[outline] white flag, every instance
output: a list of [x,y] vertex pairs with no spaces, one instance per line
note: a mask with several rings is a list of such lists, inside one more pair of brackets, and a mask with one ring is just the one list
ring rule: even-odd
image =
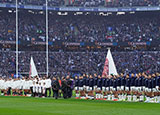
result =
[[110,50],[109,48],[108,51],[107,57],[109,64],[108,63],[109,66],[109,75],[113,74],[114,75],[118,75],[116,67]]
[[30,69],[29,76],[32,77],[38,76],[38,74],[35,64],[33,60],[33,57],[31,57],[30,65]]

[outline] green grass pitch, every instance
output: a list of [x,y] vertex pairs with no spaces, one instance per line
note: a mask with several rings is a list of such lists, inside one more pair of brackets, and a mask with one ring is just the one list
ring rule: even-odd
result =
[[160,104],[142,103],[138,103],[118,102],[110,102],[98,100],[86,100],[66,99],[60,99],[56,100],[52,98],[42,98],[22,97],[15,97],[9,96],[11,97],[6,97],[2,96],[1,98],[0,96],[0,115],[160,115]]

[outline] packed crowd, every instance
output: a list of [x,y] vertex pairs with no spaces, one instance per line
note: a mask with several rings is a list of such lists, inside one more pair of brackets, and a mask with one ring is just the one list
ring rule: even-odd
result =
[[[155,13],[144,13],[120,16],[111,15],[111,16],[106,17],[92,14],[88,15],[80,15],[76,16],[72,14],[72,13],[67,16],[60,16],[55,13],[49,15],[49,41],[53,42],[57,41],[68,42],[97,42],[95,41],[104,42],[146,42],[148,41],[153,42],[160,41],[160,25],[159,21],[160,17]],[[28,41],[41,41],[45,42],[46,31],[45,18],[45,14],[36,14],[30,13],[27,11],[23,11],[19,13],[19,40]],[[2,40],[6,40],[15,41],[15,21],[15,13],[9,13],[6,11],[0,13],[1,17],[0,18],[0,39]]]
[[[49,52],[49,74],[52,75],[64,76],[68,74],[77,73],[87,73],[89,74],[96,73],[101,75],[102,73],[106,55],[107,55],[107,52],[91,52],[85,51],[87,52]],[[112,52],[112,53],[118,73],[127,73],[125,74],[131,73],[147,72],[148,74],[158,72],[160,71],[160,52],[158,51],[135,51],[133,52]],[[21,52],[23,51],[19,52],[19,72],[22,73],[29,72],[30,63],[30,59],[32,55],[36,65],[38,73],[39,72],[46,72],[46,53],[44,52]],[[2,60],[0,64],[0,73],[4,76],[10,76],[12,72],[13,74],[15,71],[15,67],[16,61],[15,56],[15,52],[7,51],[6,52],[2,51],[0,53],[0,60]]]
[[[124,7],[141,6],[158,6],[160,5],[160,1],[158,0],[48,0],[49,6],[68,6],[85,7]],[[43,0],[18,0],[19,4],[28,5],[45,5],[45,1]],[[15,1],[17,0],[0,0],[1,3],[10,3],[15,4]]]

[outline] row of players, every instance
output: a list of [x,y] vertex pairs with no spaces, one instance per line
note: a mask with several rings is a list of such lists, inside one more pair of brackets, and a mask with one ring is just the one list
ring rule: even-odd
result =
[[96,74],[92,75],[84,75],[79,77],[75,77],[75,84],[76,98],[89,99],[99,99],[110,100],[129,101],[139,101],[152,102],[159,103],[160,101],[160,73],[156,73],[151,75],[147,75],[146,73],[138,73],[140,74],[136,74],[126,75],[122,74],[114,76],[115,75],[107,76],[102,76],[102,78],[99,74],[98,78]]
[[31,96],[32,93],[34,97],[35,96],[39,96],[38,95],[42,96],[46,96],[47,95],[46,90],[51,88],[51,79],[46,77],[40,78],[36,77],[34,78],[25,78],[19,79],[21,78],[11,79],[13,78],[6,79],[0,78],[0,89],[2,93],[0,94],[5,95],[3,94],[8,95],[12,94],[11,93],[11,89],[12,89],[13,95],[22,95],[24,90],[24,94],[29,96]]

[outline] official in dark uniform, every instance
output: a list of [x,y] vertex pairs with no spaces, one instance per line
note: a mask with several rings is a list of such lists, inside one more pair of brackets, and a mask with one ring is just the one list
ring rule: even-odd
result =
[[57,99],[58,99],[59,94],[58,96],[60,87],[58,80],[59,79],[57,79],[54,77],[53,76],[52,82],[52,86],[53,94],[56,100]]

